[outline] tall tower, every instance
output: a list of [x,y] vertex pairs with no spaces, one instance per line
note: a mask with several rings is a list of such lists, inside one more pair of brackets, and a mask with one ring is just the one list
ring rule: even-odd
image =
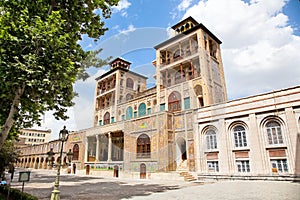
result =
[[148,78],[134,72],[130,71],[130,67],[131,63],[127,61],[122,58],[117,58],[109,63],[110,67],[110,70],[96,79],[97,82],[96,87],[95,95],[94,118],[94,126],[100,126],[124,120],[125,115],[121,115],[117,114],[117,105],[133,99],[137,94],[146,90],[146,79]]
[[155,46],[156,52],[156,60],[154,64],[156,67],[157,91],[157,100],[161,108],[170,111],[178,111],[192,108],[196,108],[205,106],[226,101],[227,99],[226,89],[220,47],[221,41],[204,26],[203,24],[199,23],[191,17],[188,18],[176,24],[171,28],[174,30],[175,36]]

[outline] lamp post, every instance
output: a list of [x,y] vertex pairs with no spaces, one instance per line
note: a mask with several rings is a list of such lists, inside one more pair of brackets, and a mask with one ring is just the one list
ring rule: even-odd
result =
[[73,155],[73,154],[70,148],[68,154],[67,152],[68,164],[68,173],[71,173],[72,171],[72,167],[71,163]]
[[59,161],[58,170],[57,168],[57,173],[55,181],[54,188],[51,194],[51,200],[60,200],[59,182],[60,172],[62,159],[63,145],[65,141],[67,141],[69,133],[66,129],[66,126],[64,126],[63,130],[60,131],[59,136],[59,141],[61,141],[60,157]]
[[53,148],[52,147],[48,153],[47,151],[48,161],[48,166],[50,167],[51,166],[52,168],[53,164],[53,160],[52,160],[54,155],[56,154],[53,152]]
[[70,148],[69,151],[67,154],[68,161],[69,163],[69,167],[71,165],[72,157],[73,157],[73,153]]

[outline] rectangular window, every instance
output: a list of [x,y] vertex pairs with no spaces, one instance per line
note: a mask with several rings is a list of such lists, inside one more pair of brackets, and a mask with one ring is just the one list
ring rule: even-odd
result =
[[219,170],[218,161],[207,161],[207,165],[209,173],[210,172],[219,172]]
[[186,109],[190,109],[190,98],[188,97],[189,98],[184,98],[184,108]]
[[122,115],[121,117],[123,122],[125,119],[125,115]]
[[160,105],[160,111],[165,111],[165,103],[161,104]]
[[114,117],[111,117],[111,123],[114,123]]
[[147,112],[148,115],[151,114],[151,108],[149,108],[148,107]]
[[287,159],[273,159],[275,160],[271,160],[272,170],[272,172],[276,172],[274,173],[281,172],[288,172],[288,168]]
[[99,121],[99,126],[102,126],[102,120]]
[[242,173],[249,172],[250,172],[250,167],[249,160],[240,160],[236,161],[236,163],[238,172],[244,172]]
[[137,112],[134,112],[134,118],[138,117],[137,116]]

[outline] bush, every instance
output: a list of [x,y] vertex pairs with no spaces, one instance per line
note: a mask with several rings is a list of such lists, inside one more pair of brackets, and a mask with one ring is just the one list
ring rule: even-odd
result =
[[[19,190],[14,188],[10,188],[10,196],[9,194],[10,199],[15,200],[20,200],[22,195],[22,192]],[[23,193],[23,195],[22,199],[25,200],[38,200],[38,198],[32,195],[27,193]],[[7,196],[9,187],[7,186],[0,186],[0,193],[6,196]]]

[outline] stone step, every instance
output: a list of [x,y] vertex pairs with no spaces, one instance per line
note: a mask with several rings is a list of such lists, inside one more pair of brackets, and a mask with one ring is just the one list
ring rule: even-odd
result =
[[197,180],[195,177],[188,172],[186,171],[181,171],[183,172],[179,172],[179,175],[185,178],[183,179],[186,181],[192,181]]

